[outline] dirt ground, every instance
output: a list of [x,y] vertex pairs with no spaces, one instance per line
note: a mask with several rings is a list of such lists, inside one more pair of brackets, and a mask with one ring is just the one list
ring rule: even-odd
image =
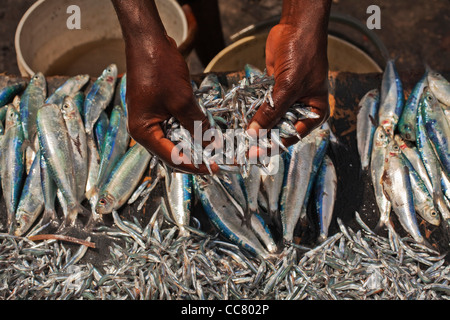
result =
[[[352,16],[365,24],[369,16],[366,12],[369,5],[379,5],[381,12],[381,29],[375,31],[389,51],[392,57],[397,58],[397,66],[400,71],[412,71],[423,70],[425,62],[435,69],[444,72],[450,70],[450,6],[448,0],[416,0],[412,1],[402,0],[393,1],[385,0],[333,0],[332,12],[344,13]],[[276,15],[280,14],[282,0],[219,0],[221,18],[226,44],[231,44],[230,36],[248,26],[265,20]],[[19,74],[15,56],[14,41],[15,30],[22,15],[35,0],[2,0],[0,8],[0,73]],[[342,26],[330,24],[331,29],[339,31],[353,40],[360,46],[370,51],[366,39]],[[203,72],[203,67],[197,59],[194,52],[189,58],[189,65],[193,74],[197,74]]]

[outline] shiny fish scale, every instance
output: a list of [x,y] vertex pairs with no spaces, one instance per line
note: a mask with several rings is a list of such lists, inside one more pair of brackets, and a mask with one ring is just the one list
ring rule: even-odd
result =
[[71,96],[66,96],[63,100],[61,107],[61,111],[64,119],[70,140],[70,142],[73,158],[74,172],[76,173],[75,177],[76,193],[78,201],[81,202],[85,197],[85,188],[87,180],[88,170],[88,157],[87,140],[82,119],[74,100]]
[[68,79],[59,87],[45,100],[45,104],[55,104],[59,106],[63,103],[64,98],[67,96],[73,96],[78,92],[86,85],[89,80],[89,75],[78,75]]
[[44,76],[40,71],[31,78],[30,82],[22,95],[20,99],[20,112],[24,133],[25,140],[32,142],[36,133],[36,119],[38,110],[44,105],[44,102],[47,95],[47,84],[46,80]]
[[415,85],[408,98],[406,102],[401,116],[398,124],[398,128],[402,138],[408,141],[415,141],[417,126],[416,119],[417,111],[421,96],[425,87],[428,85],[427,72],[426,72],[416,85]]
[[396,213],[403,228],[408,231],[413,238],[419,243],[424,243],[425,239],[421,234],[417,222],[414,204],[412,187],[408,167],[405,165],[403,156],[401,153],[400,149],[393,139],[388,146],[382,179],[382,183],[386,196],[391,203],[393,211]]
[[3,107],[12,102],[13,99],[19,94],[27,87],[27,83],[24,81],[19,81],[16,83],[7,85],[6,87],[0,90],[0,107]]
[[368,169],[370,162],[374,134],[377,126],[376,122],[378,121],[378,113],[380,94],[379,89],[373,89],[364,95],[359,104],[359,110],[357,116],[357,120],[356,124],[357,128],[357,138],[358,150],[363,170]]
[[[185,229],[185,225],[189,225],[192,209],[193,203],[193,194],[192,175],[188,174],[180,173],[171,173],[172,176],[170,185],[166,184],[167,200],[170,211],[174,220],[179,227],[182,236],[187,235],[190,233]],[[166,182],[168,181],[166,178]]]
[[47,104],[42,107],[38,112],[37,121],[40,149],[48,166],[50,174],[53,179],[66,200],[69,207],[70,213],[66,218],[69,225],[74,224],[78,211],[79,203],[77,197],[72,151],[70,143],[70,138],[65,123],[64,119],[58,106]]
[[396,69],[394,60],[388,60],[383,76],[381,87],[381,91],[379,113],[379,125],[383,126],[387,134],[392,137],[403,110],[404,104],[403,86]]
[[21,196],[16,213],[15,218],[17,225],[15,229],[15,234],[19,236],[23,235],[31,226],[42,212],[45,204],[43,194],[41,183],[40,160],[40,152],[38,152],[34,160],[30,171],[27,177],[21,193]]
[[85,123],[86,133],[91,133],[96,122],[102,111],[106,109],[113,97],[116,82],[117,78],[117,67],[115,64],[111,64],[106,68],[93,84],[89,91],[87,92],[84,104],[84,119]]
[[7,220],[7,224],[9,232],[13,232],[15,213],[19,202],[25,170],[25,162],[23,149],[24,139],[24,133],[19,114],[11,104],[8,108],[6,120],[8,128],[6,131],[2,141],[3,146],[0,159],[1,163],[1,181],[3,196],[6,202]]
[[136,144],[128,150],[126,154],[123,155],[114,168],[105,183],[99,191],[99,199],[96,208],[96,212],[100,214],[106,214],[118,209],[126,202],[136,188],[150,161],[151,157],[150,153],[145,148],[138,144]]
[[450,127],[445,115],[436,98],[428,88],[425,88],[421,101],[422,105],[422,116],[427,135],[433,147],[445,173],[450,177],[450,146],[449,142],[450,134]]

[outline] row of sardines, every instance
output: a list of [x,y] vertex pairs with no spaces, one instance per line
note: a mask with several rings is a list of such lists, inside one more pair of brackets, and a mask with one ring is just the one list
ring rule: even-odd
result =
[[[333,163],[326,153],[330,140],[330,130],[325,126],[316,130],[297,144],[285,149],[283,154],[271,157],[268,164],[246,166],[242,173],[224,168],[218,175],[198,176],[174,172],[132,139],[127,132],[126,74],[118,78],[116,65],[111,64],[88,86],[90,75],[80,75],[68,79],[52,93],[48,94],[46,79],[42,73],[37,73],[27,82],[22,81],[6,87],[0,93],[2,134],[1,163],[1,182],[3,197],[6,203],[7,231],[16,235],[35,234],[51,224],[61,232],[72,227],[83,227],[89,230],[102,222],[102,215],[111,213],[117,218],[118,210],[127,203],[131,204],[141,197],[140,211],[157,184],[163,183],[164,192],[158,209],[168,221],[178,226],[180,235],[200,230],[191,226],[194,202],[199,202],[212,223],[225,238],[252,253],[265,258],[272,256],[285,247],[279,243],[293,243],[296,225],[305,218],[308,203],[315,201],[320,241],[327,238],[336,195],[336,174]],[[264,101],[270,101],[273,85],[265,86],[267,78],[259,70],[246,66],[246,79],[230,88],[220,85],[222,93],[217,95],[216,87],[211,85],[211,77],[207,77],[199,87],[193,86],[200,105],[206,108],[212,122],[230,121],[240,126],[239,121],[247,121]],[[306,108],[296,106],[290,121],[286,116],[279,125],[289,129],[298,117],[316,117]],[[117,86],[120,91],[120,104],[112,106]],[[84,227],[78,217],[80,213],[90,216]],[[256,73],[260,79],[257,91],[252,84]],[[62,208],[63,218],[57,213],[57,203]],[[153,179],[146,179],[152,171],[157,173]],[[231,117],[226,121],[225,108]],[[237,105],[243,112],[234,112]],[[286,129],[285,136],[293,134]],[[237,119],[236,114],[247,118]],[[217,96],[215,100],[210,99],[211,95]]]
[[418,243],[426,244],[427,240],[420,231],[418,221],[425,220],[429,225],[442,227],[444,235],[448,235],[450,230],[450,151],[449,147],[450,131],[450,84],[442,75],[428,67],[423,75],[406,98],[394,61],[389,60],[382,78],[381,89],[377,88],[366,93],[360,102],[357,118],[357,142],[362,168],[369,170],[380,215],[378,229],[390,222],[390,215],[393,211],[403,229]]
[[[47,78],[40,72],[32,76],[29,82],[23,81],[7,86],[0,92],[1,120],[2,127],[0,164],[1,168],[1,187],[6,206],[6,228],[8,232],[19,236],[31,231],[31,226],[38,230],[50,225],[57,227],[60,232],[79,225],[78,213],[89,214],[89,225],[94,226],[102,220],[101,214],[110,212],[120,207],[139,182],[152,158],[148,151],[138,144],[133,145],[127,131],[127,110],[125,101],[126,87],[126,74],[122,77],[120,85],[120,104],[114,106],[108,115],[106,111],[114,96],[118,80],[117,67],[111,63],[92,84],[88,86],[90,75],[79,75],[68,79],[50,95],[47,91]],[[57,214],[57,201],[62,209],[64,216],[61,220]],[[90,203],[89,210],[80,204],[86,200]]]

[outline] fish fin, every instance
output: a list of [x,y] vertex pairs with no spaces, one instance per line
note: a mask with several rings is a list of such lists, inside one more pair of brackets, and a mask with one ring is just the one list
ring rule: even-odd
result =
[[374,229],[374,233],[376,234],[380,234],[382,230],[383,230],[385,226],[386,228],[386,223],[380,219]]
[[369,115],[369,118],[373,126],[378,127],[378,121],[375,119],[374,119],[372,115]]

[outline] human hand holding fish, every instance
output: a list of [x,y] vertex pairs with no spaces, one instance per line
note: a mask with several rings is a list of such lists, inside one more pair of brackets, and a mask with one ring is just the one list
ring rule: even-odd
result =
[[[325,122],[329,116],[328,88],[327,29],[331,1],[284,0],[280,23],[271,29],[266,44],[266,60],[267,74],[275,77],[275,84],[273,90],[273,104],[267,101],[261,106],[249,125],[249,129],[257,132],[261,129],[272,129],[286,113],[293,104],[298,103],[312,107],[312,111],[317,113],[320,117],[298,120],[294,125],[300,137],[304,137]],[[298,142],[298,137],[282,138],[283,144],[287,147]]]

